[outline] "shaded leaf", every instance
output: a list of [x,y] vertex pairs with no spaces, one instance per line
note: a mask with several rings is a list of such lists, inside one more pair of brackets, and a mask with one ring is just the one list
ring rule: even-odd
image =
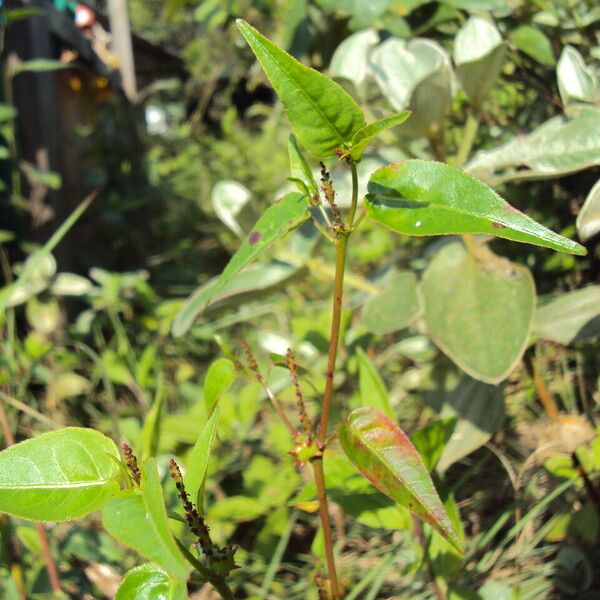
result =
[[162,383],[160,383],[156,392],[154,401],[149,411],[145,417],[143,423],[141,435],[141,455],[142,459],[156,455],[158,451],[161,429],[161,415],[164,396],[162,388]]
[[600,333],[600,285],[591,285],[584,288],[562,294],[550,300],[538,307],[535,318],[534,327],[534,333],[542,338],[566,345],[591,339],[597,337]]
[[454,60],[457,67],[457,74],[466,93],[472,103],[476,106],[480,106],[500,74],[505,54],[505,47],[499,32],[493,24],[478,16],[471,16],[457,33],[454,46]]
[[442,472],[453,464],[479,448],[489,441],[494,433],[501,427],[504,417],[504,392],[501,386],[486,384],[465,376],[454,390],[449,393],[446,401],[441,409],[440,416],[447,419],[456,419],[456,424],[448,442],[445,446],[436,468]]
[[489,187],[461,170],[439,162],[419,160],[409,160],[379,168],[370,178],[365,205],[370,216],[395,231],[410,235],[464,234],[468,233],[487,234],[546,247],[565,252],[583,255],[587,253],[584,247],[551,231],[511,206]]
[[422,301],[419,294],[416,275],[411,271],[402,271],[393,275],[383,291],[368,298],[363,307],[363,323],[373,334],[382,335],[400,330],[407,326],[422,313]]
[[422,287],[425,304],[425,320],[429,334],[440,349],[465,371],[473,377],[489,383],[498,383],[507,377],[520,360],[527,346],[532,324],[536,299],[534,282],[529,270],[499,257],[483,262],[473,257],[461,243],[452,243],[445,246],[433,259],[423,277]]
[[429,471],[433,470],[441,457],[446,445],[450,439],[456,426],[457,419],[454,416],[449,418],[441,419],[432,422],[415,432],[411,437],[412,441],[422,458],[424,463]]
[[493,185],[504,181],[553,178],[557,176],[575,172],[600,164],[600,110],[593,107],[577,107],[572,118],[560,116],[552,118],[527,135],[516,136],[510,141],[493,149],[478,152],[465,168],[469,172]]
[[329,72],[332,77],[344,78],[350,80],[357,86],[361,86],[367,77],[368,71],[368,56],[369,52],[379,41],[379,35],[374,29],[367,29],[353,34],[344,40],[336,49],[332,57],[329,68]]
[[597,77],[593,71],[585,65],[583,59],[577,50],[573,47],[567,45],[563,50],[557,64],[557,77],[559,90],[562,101],[566,105],[578,101],[594,103],[600,99],[600,84]]
[[364,117],[361,110],[348,93],[337,84],[322,74],[301,64],[262,35],[242,19],[237,19],[237,26],[255,54],[284,106],[293,131],[305,148],[315,156],[323,158],[335,154],[336,148],[344,148],[348,146],[355,132],[365,124]]
[[170,530],[155,459],[149,457],[142,466],[141,492],[136,490],[128,490],[121,493],[120,497],[114,499],[104,508],[102,516],[103,523],[108,532],[126,545],[134,549],[143,556],[155,562],[174,576],[185,580],[191,568],[186,561],[178,547]]
[[269,248],[277,241],[309,218],[306,199],[304,195],[299,193],[289,193],[266,209],[238,250],[223,271],[216,284],[202,287],[185,302],[175,317],[172,328],[174,335],[181,335],[187,331],[195,318],[201,315],[213,297],[247,265],[255,259],[261,253]]
[[114,600],[187,600],[187,592],[183,582],[174,580],[171,576],[156,564],[152,563],[147,563],[129,570],[126,574],[116,593]]
[[548,66],[552,66],[556,62],[550,41],[544,33],[537,29],[528,25],[523,25],[510,32],[510,39],[520,51],[526,54],[541,64]]
[[428,523],[455,547],[462,551],[460,540],[436,491],[430,476],[419,454],[409,439],[397,425],[384,414],[370,407],[362,407],[353,411],[341,425],[338,430],[341,445],[348,457],[363,475],[368,478],[375,487]]
[[394,414],[385,385],[375,366],[362,348],[358,347],[357,353],[359,372],[359,387],[361,399],[361,405],[372,407],[382,412],[391,418],[394,418]]
[[577,218],[576,224],[579,236],[581,240],[586,241],[595,236],[600,230],[600,181],[599,179],[589,192]]
[[10,447],[0,452],[0,512],[6,512],[22,518],[40,521],[63,521],[72,520],[99,509],[119,492],[118,476],[119,472],[118,461],[120,457],[113,441],[97,431],[81,428],[65,428],[40,435]]
[[7,104],[0,103],[0,123],[11,120],[15,118],[17,114],[16,108],[11,105]]
[[210,454],[215,440],[219,421],[219,407],[217,406],[205,426],[188,456],[184,479],[185,486],[188,493],[193,502],[197,505],[199,512],[203,514],[204,501],[203,497],[204,487]]
[[9,76],[13,77],[21,73],[25,72],[40,73],[72,68],[74,66],[60,61],[46,59],[34,59],[20,62],[10,71]]

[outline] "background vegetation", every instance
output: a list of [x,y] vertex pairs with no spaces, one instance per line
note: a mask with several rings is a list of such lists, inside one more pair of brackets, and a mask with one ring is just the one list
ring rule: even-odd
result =
[[[333,503],[340,575],[350,598],[424,598],[480,599],[594,598],[599,594],[600,439],[597,435],[600,301],[597,242],[600,162],[600,9],[594,1],[415,0],[131,1],[132,28],[183,55],[189,76],[185,82],[167,80],[140,93],[139,114],[156,116],[143,127],[143,156],[115,125],[118,110],[108,102],[89,136],[97,168],[89,173],[90,184],[103,184],[93,209],[99,243],[80,250],[78,273],[64,272],[50,253],[41,260],[24,232],[2,230],[1,264],[7,284],[29,267],[27,284],[1,316],[0,393],[10,429],[19,440],[65,425],[93,427],[131,445],[141,457],[157,457],[169,510],[179,510],[175,487],[167,473],[172,455],[184,462],[217,401],[221,412],[206,485],[206,514],[214,540],[240,545],[231,582],[239,598],[317,598],[314,577],[322,570],[323,541],[317,526],[314,485],[287,455],[290,435],[273,414],[257,381],[227,376],[223,354],[245,360],[241,343],[244,339],[284,403],[294,404],[294,388],[280,357],[292,346],[305,375],[302,386],[311,416],[317,413],[325,376],[333,253],[310,229],[301,229],[233,285],[180,338],[170,334],[173,319],[184,298],[220,271],[261,212],[290,187],[286,115],[233,24],[241,16],[299,59],[337,79],[374,119],[409,107],[414,113],[405,126],[387,132],[358,165],[363,186],[376,167],[408,157],[432,158],[465,168],[497,189],[513,205],[559,233],[585,242],[589,253],[584,259],[494,238],[489,247],[470,239],[472,253],[493,251],[509,275],[494,285],[470,269],[469,255],[458,239],[399,236],[364,220],[349,257],[348,290],[333,419],[337,422],[349,407],[370,403],[388,410],[425,455],[449,511],[459,513],[468,551],[464,558],[369,485],[334,446],[325,466]],[[49,528],[65,594],[73,598],[112,597],[120,576],[143,559],[108,536],[95,516]],[[0,585],[5,598],[51,597],[40,546],[33,524],[4,516],[1,520]],[[348,197],[349,174],[329,161],[340,204]],[[10,143],[13,114],[5,104],[0,111],[4,136]],[[191,582],[190,593],[208,599],[210,592]],[[18,189],[4,195],[19,207]],[[85,214],[75,228],[93,218]]]

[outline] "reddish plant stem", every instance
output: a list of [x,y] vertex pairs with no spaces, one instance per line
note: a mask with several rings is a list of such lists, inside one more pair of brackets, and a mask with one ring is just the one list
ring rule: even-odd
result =
[[347,243],[347,237],[343,236],[336,241],[336,262],[334,282],[332,320],[325,387],[321,412],[320,424],[318,438],[319,443],[324,444],[327,437],[327,432],[330,413],[331,401],[333,393],[333,381],[339,343],[344,277]]
[[[48,574],[51,587],[54,593],[62,592],[58,571],[57,567],[51,552],[47,531],[41,523],[36,522],[36,528],[40,542],[42,553]],[[0,425],[2,429],[5,441],[7,447],[11,446],[15,444],[15,439],[4,408],[4,403],[0,399]]]

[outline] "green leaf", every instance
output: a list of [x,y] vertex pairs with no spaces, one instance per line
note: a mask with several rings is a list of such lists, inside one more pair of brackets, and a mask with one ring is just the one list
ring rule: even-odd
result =
[[448,441],[450,440],[456,425],[457,418],[453,417],[436,420],[415,432],[411,437],[412,441],[422,458],[425,465],[430,472],[434,469],[440,458]]
[[310,218],[305,195],[298,193],[289,193],[266,209],[235,255],[231,259],[215,285],[203,287],[191,296],[183,305],[177,314],[173,323],[172,330],[175,336],[181,335],[187,331],[197,317],[202,314],[213,297],[237,274],[260,254],[269,248],[278,240]]
[[219,407],[217,406],[188,456],[187,465],[185,472],[184,481],[187,492],[191,498],[196,504],[201,514],[203,514],[204,501],[203,497],[204,487],[210,454],[215,440],[219,421]]
[[533,320],[536,297],[533,279],[528,269],[497,257],[484,261],[476,259],[459,243],[451,243],[442,248],[431,262],[423,277],[422,287],[425,304],[425,320],[429,334],[439,348],[472,377],[490,383],[498,383],[507,377],[520,360],[527,346]]
[[251,226],[256,217],[251,204],[252,194],[245,186],[238,182],[233,180],[221,180],[214,185],[211,196],[211,202],[216,215],[230,230],[240,237],[243,237],[245,231],[247,231],[247,227]]
[[367,29],[353,34],[344,40],[336,49],[332,57],[329,68],[329,72],[332,77],[343,78],[353,82],[357,86],[361,86],[366,79],[368,74],[368,55],[370,51],[379,41],[379,35],[374,29]]
[[17,111],[16,108],[8,104],[0,103],[0,123],[14,119],[17,115]]
[[600,100],[600,83],[594,71],[585,65],[583,59],[577,50],[570,46],[566,46],[563,50],[557,64],[557,77],[559,90],[562,101],[566,105],[575,102],[585,102],[594,103]]
[[293,131],[305,148],[317,157],[324,158],[335,154],[337,148],[345,148],[350,144],[352,137],[365,123],[362,111],[347,92],[337,84],[322,74],[301,64],[262,35],[242,19],[237,19],[237,26],[255,54],[267,76],[284,105]]
[[173,579],[168,573],[154,563],[146,563],[128,571],[118,589],[115,596],[114,600],[187,600],[187,592],[185,588],[185,582]]
[[357,352],[359,371],[359,387],[361,399],[361,405],[366,406],[370,406],[382,412],[391,418],[394,418],[394,413],[389,398],[388,392],[382,379],[371,360],[365,353],[362,348],[358,347]]
[[461,170],[439,162],[419,160],[407,160],[403,162],[382,167],[373,174],[369,182],[366,203],[367,211],[372,218],[395,231],[409,235],[433,235],[474,233],[494,235],[516,241],[534,244],[573,254],[585,255],[587,251],[580,245],[549,230],[511,206],[489,187]]
[[62,179],[60,174],[56,172],[40,169],[29,163],[25,162],[21,162],[19,166],[22,170],[31,184],[39,184],[54,190],[59,190],[62,185]]
[[114,442],[99,432],[90,429],[76,428],[65,428],[40,435],[10,447],[0,453],[0,512],[6,512],[22,518],[40,521],[63,521],[72,520],[99,509],[119,492],[118,476],[119,472],[118,461],[120,457]]
[[455,547],[462,551],[460,540],[439,497],[427,470],[418,452],[409,439],[399,427],[384,414],[370,407],[362,407],[353,411],[341,425],[338,430],[341,445],[350,460],[364,476],[368,478],[375,487],[401,505],[406,507],[414,514],[428,523]]
[[297,141],[293,134],[290,134],[288,142],[288,149],[291,177],[300,180],[306,187],[311,196],[315,195],[319,196],[319,188],[314,178],[311,170],[297,143]]
[[476,106],[480,106],[500,74],[504,60],[505,48],[497,28],[486,20],[472,15],[457,33],[454,48],[454,61],[457,66],[457,74],[464,90],[472,103]]
[[579,171],[600,164],[600,109],[589,106],[571,107],[572,118],[560,116],[548,120],[528,135],[517,136],[510,141],[493,149],[478,152],[466,166],[466,170],[475,176],[493,185],[508,181],[519,180],[546,179]]
[[34,59],[20,62],[10,71],[9,76],[12,77],[24,72],[33,72],[37,73],[54,71],[72,68],[72,65],[55,60],[43,59]]
[[553,66],[556,62],[550,41],[545,34],[539,30],[527,25],[524,25],[517,28],[510,33],[510,39],[520,51],[526,54],[541,64],[548,66]]
[[20,290],[25,287],[30,280],[35,276],[41,264],[48,260],[48,256],[77,221],[90,204],[95,196],[94,194],[87,197],[69,216],[43,246],[27,259],[25,266],[18,279],[12,285],[2,289],[0,292],[0,312],[3,312],[10,304],[14,296],[18,295]]
[[600,334],[600,285],[591,285],[584,288],[562,294],[546,302],[537,308],[533,332],[541,338],[567,345],[595,338]]
[[134,549],[143,556],[155,562],[174,576],[185,580],[191,568],[185,560],[174,539],[170,529],[155,458],[148,458],[142,466],[141,492],[134,490],[126,491],[112,501],[104,508],[102,516],[104,526],[113,536],[126,545]]
[[393,275],[383,291],[368,298],[363,307],[363,324],[373,333],[377,335],[383,335],[405,328],[422,313],[422,299],[420,298],[416,275],[411,271],[402,271]]
[[395,127],[403,123],[409,118],[411,111],[406,110],[401,112],[379,120],[370,124],[364,126],[355,133],[351,141],[350,155],[355,160],[359,160],[367,145],[378,135],[385,130],[391,128]]
[[157,388],[156,395],[150,410],[146,416],[143,423],[141,435],[141,455],[142,459],[157,455],[160,438],[161,420],[161,415],[164,396],[161,382]]
[[207,371],[204,381],[203,392],[204,390],[204,401],[209,415],[212,413],[222,394],[227,391],[233,382],[236,376],[236,371],[234,363],[229,359],[221,357],[212,362]]
[[501,427],[504,417],[504,392],[502,386],[485,384],[465,375],[457,387],[447,394],[447,398],[440,410],[441,417],[447,420],[451,419],[455,420],[456,424],[450,438],[443,449],[442,453],[437,465],[438,471],[443,472],[450,466],[487,443],[495,432]]
[[589,192],[583,205],[578,215],[576,223],[579,236],[581,240],[586,241],[595,236],[600,230],[600,178]]

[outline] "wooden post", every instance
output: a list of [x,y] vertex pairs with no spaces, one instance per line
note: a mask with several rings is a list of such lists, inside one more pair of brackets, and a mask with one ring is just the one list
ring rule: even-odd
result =
[[112,38],[113,50],[119,62],[119,68],[121,76],[123,89],[129,100],[133,102],[137,96],[137,92],[131,34],[128,14],[126,0],[108,0],[107,4]]

